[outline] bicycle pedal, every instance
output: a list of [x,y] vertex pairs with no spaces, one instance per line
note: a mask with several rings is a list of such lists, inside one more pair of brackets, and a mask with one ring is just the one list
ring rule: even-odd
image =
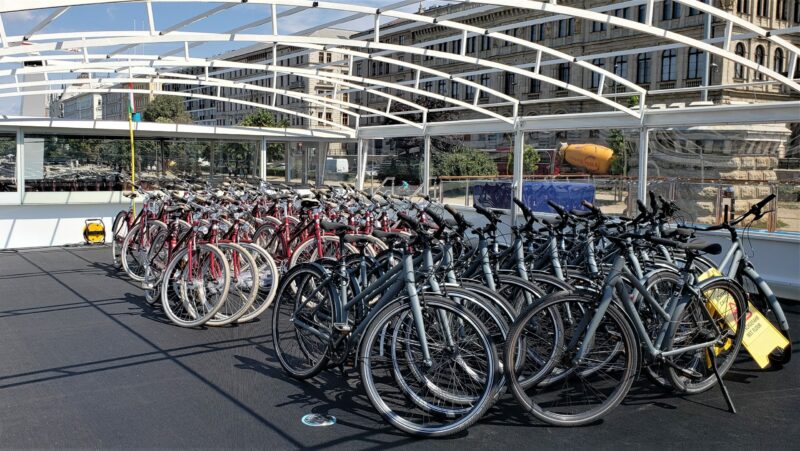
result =
[[333,329],[340,333],[344,334],[348,334],[352,331],[352,327],[347,323],[334,323],[333,325]]

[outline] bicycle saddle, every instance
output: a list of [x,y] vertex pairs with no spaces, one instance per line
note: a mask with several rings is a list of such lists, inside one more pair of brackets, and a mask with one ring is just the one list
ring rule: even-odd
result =
[[127,193],[122,196],[125,197],[129,199],[133,199],[139,196],[135,193]]
[[358,234],[354,234],[350,235],[345,235],[343,239],[344,243],[361,244],[368,244],[373,242],[372,237],[368,235]]
[[303,199],[301,202],[301,207],[305,209],[312,209],[317,208],[320,206],[320,202],[318,200],[314,199]]

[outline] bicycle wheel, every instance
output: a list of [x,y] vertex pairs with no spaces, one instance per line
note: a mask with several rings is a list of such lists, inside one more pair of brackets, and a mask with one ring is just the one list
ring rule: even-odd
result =
[[[170,247],[169,239],[170,235],[169,230],[162,230],[153,240],[147,256],[148,267],[146,268],[143,282],[143,286],[145,291],[145,300],[152,305],[156,304],[160,299],[161,291],[160,284],[162,281],[164,271],[169,263]],[[179,226],[178,239],[191,229],[191,225],[187,222],[183,220],[176,220]]]
[[[716,355],[717,365],[720,376],[724,376],[734,362],[740,349],[745,329],[747,307],[744,295],[739,287],[729,279],[719,277],[702,282],[697,288],[703,297],[692,296],[689,302],[678,306],[673,317],[677,319],[668,332],[662,350],[667,351],[675,350],[696,344],[707,342],[717,336],[717,329],[721,335],[722,343],[713,347],[713,351]],[[667,375],[674,388],[682,393],[692,394],[704,392],[718,383],[713,371],[708,347],[683,353],[672,358],[673,366],[665,366]]]
[[[343,249],[337,236],[332,236],[326,235],[321,237],[322,242],[318,247],[318,242],[317,238],[313,237],[300,244],[292,254],[289,265],[290,268],[302,263],[312,262],[324,258],[340,259],[349,254],[357,254],[358,250],[350,244],[345,243]],[[320,255],[320,246],[323,252]]]
[[153,240],[160,232],[167,229],[167,225],[160,221],[154,220],[147,222],[146,230],[142,231],[142,223],[133,226],[127,235],[123,243],[121,254],[121,259],[122,267],[131,279],[140,282],[144,281],[144,279],[147,263],[147,256]]
[[315,376],[326,367],[329,359],[329,348],[333,339],[334,303],[338,298],[335,287],[329,281],[327,272],[318,264],[303,264],[292,269],[282,277],[281,283],[276,295],[272,321],[272,333],[275,350],[281,365],[286,373],[297,379],[307,379]]
[[259,285],[259,270],[256,260],[245,248],[237,244],[229,243],[219,243],[214,245],[224,253],[231,271],[230,280],[230,288],[224,303],[214,316],[207,321],[206,325],[217,327],[233,323],[246,313],[258,295]]
[[[364,388],[371,403],[387,422],[408,434],[425,437],[442,437],[460,432],[475,423],[490,405],[497,372],[497,355],[487,331],[475,316],[451,300],[434,295],[425,295],[420,311],[426,329],[421,332],[416,328],[412,309],[409,303],[392,303],[379,312],[367,327],[360,345],[361,377]],[[421,350],[420,333],[425,333],[431,361],[425,362]],[[419,406],[438,406],[434,411]],[[447,392],[443,394],[442,387],[447,387]]]
[[[679,290],[682,283],[680,275],[671,270],[660,270],[648,277],[643,285],[647,291],[662,308],[667,308],[667,304],[671,301],[675,301],[680,294]],[[654,308],[639,296],[637,300],[637,310],[651,341],[655,343],[664,323],[664,318],[660,316]],[[643,369],[646,377],[662,389],[672,391],[674,387],[666,374],[666,363],[655,361],[645,365]]]
[[[625,315],[617,305],[611,303],[602,318],[595,334],[588,342],[587,351],[581,361],[576,360],[580,344],[590,338],[584,336],[589,320],[594,316],[596,301],[592,294],[555,293],[520,315],[508,338],[505,356],[506,366],[509,372],[507,379],[517,400],[535,417],[549,424],[560,426],[578,426],[596,421],[619,404],[627,394],[636,376],[639,360],[638,341]],[[519,354],[518,346],[525,346],[525,362],[520,371],[511,360]],[[564,370],[556,378],[550,373],[557,368]]]
[[129,211],[119,211],[117,214],[112,224],[112,238],[111,242],[113,265],[118,268],[122,267],[121,260],[120,262],[122,245],[129,231],[128,219],[129,215]]
[[255,300],[245,314],[240,317],[237,321],[239,323],[249,322],[258,317],[269,308],[275,298],[278,287],[279,279],[279,272],[276,264],[274,260],[267,251],[253,243],[239,243],[255,258],[259,271],[258,290],[258,294]]
[[164,279],[161,285],[161,299],[164,312],[173,323],[182,327],[196,327],[204,324],[215,315],[225,302],[230,286],[230,270],[225,254],[214,245],[202,244],[191,250],[185,248],[176,253],[164,272]]

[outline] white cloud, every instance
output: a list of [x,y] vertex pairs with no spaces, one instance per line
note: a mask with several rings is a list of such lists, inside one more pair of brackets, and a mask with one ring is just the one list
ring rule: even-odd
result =
[[40,10],[33,11],[31,10],[24,10],[20,11],[8,13],[3,16],[4,21],[10,23],[17,23],[28,22],[37,23],[42,20],[47,16],[47,12]]

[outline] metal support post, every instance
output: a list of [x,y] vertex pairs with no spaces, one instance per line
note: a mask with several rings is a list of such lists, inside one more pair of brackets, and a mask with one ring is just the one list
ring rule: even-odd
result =
[[648,178],[648,160],[649,134],[650,130],[646,127],[640,128],[639,151],[639,162],[638,185],[638,199],[647,204],[648,198],[647,194],[648,190],[647,182]]
[[[708,101],[709,92],[708,88],[711,83],[711,61],[712,55],[708,52],[703,52],[704,59],[703,76],[702,82],[703,88],[701,92],[701,101]],[[712,17],[710,14],[704,13],[704,39],[707,40],[711,39],[712,31]]]
[[266,137],[262,137],[260,144],[260,151],[259,172],[261,180],[266,181],[267,177],[267,173],[268,143]]
[[424,138],[424,147],[423,170],[423,194],[430,195],[430,184],[431,174],[430,170],[431,160],[431,138],[428,134]]
[[292,162],[291,155],[292,150],[291,149],[293,143],[287,142],[285,146],[285,157],[284,155],[285,160],[284,164],[285,168],[285,182],[288,183],[291,181]]
[[366,140],[363,139],[359,139],[357,144],[356,179],[356,186],[358,190],[363,190],[365,185],[366,161],[367,148],[366,147]]
[[328,154],[329,146],[328,142],[318,142],[317,145],[317,167],[315,180],[317,189],[323,186],[325,181],[326,171],[326,163]]
[[[524,164],[524,146],[525,134],[522,130],[518,130],[515,132],[513,154],[513,170],[512,193],[513,196],[523,200],[523,196],[524,176],[523,172]],[[512,224],[517,225],[519,213],[516,204],[512,202],[511,206],[512,216]]]

